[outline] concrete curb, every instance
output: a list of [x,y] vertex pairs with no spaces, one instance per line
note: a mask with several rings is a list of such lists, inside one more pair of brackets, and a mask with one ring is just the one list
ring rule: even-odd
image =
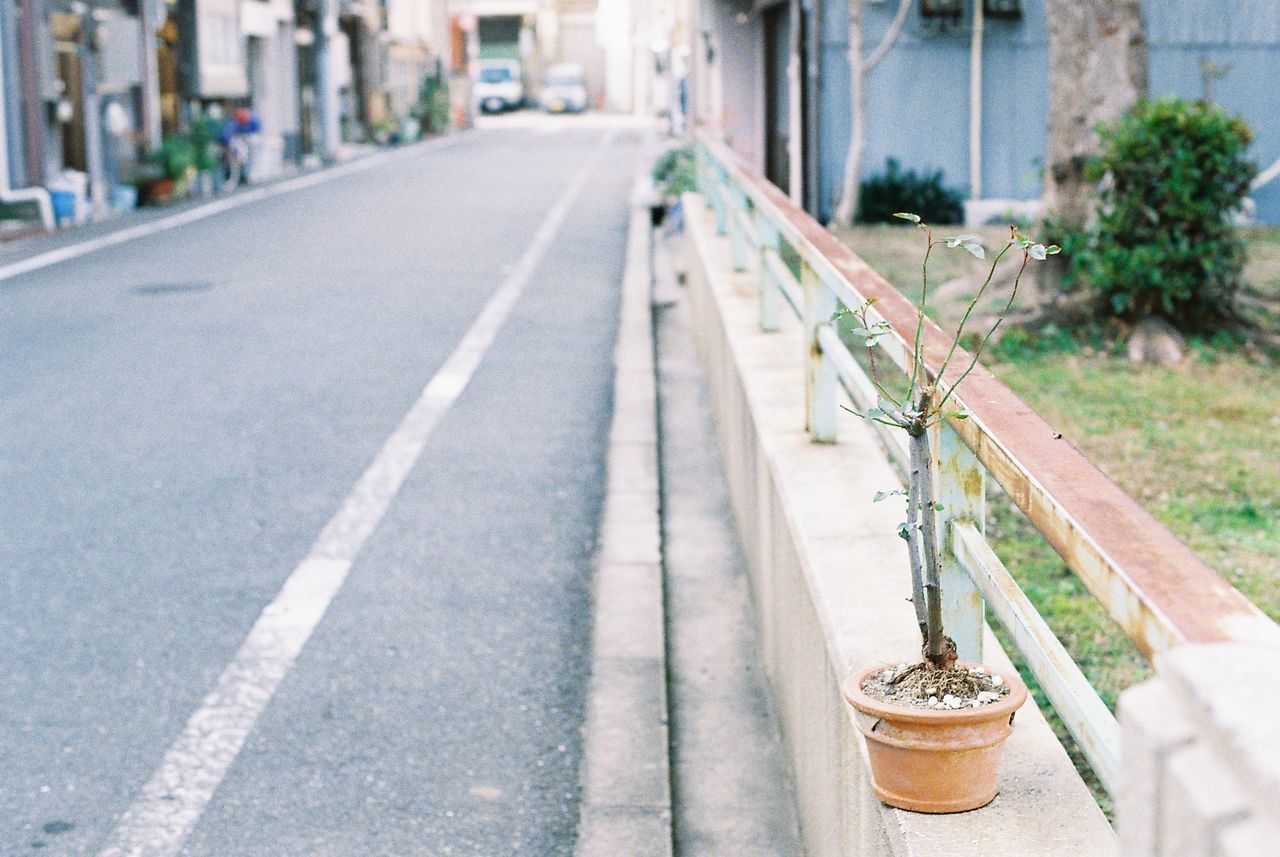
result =
[[672,847],[667,691],[660,530],[655,376],[651,310],[650,213],[637,194],[632,205],[621,300],[621,315],[615,355],[614,410],[610,438],[606,496],[599,543],[599,563],[594,586],[592,675],[588,689],[577,857],[671,857]]

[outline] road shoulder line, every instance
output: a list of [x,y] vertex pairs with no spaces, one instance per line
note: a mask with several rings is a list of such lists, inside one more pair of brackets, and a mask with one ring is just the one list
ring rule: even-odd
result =
[[592,674],[588,688],[580,814],[575,857],[669,857],[672,853],[671,806],[662,569],[661,558],[656,396],[651,300],[650,215],[638,188],[632,202],[615,358],[614,410],[610,433],[606,489],[593,598]]

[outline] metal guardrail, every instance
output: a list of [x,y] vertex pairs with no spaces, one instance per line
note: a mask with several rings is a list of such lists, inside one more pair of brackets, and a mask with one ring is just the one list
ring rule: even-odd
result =
[[[986,605],[1010,634],[1023,659],[1106,788],[1114,794],[1119,776],[1119,729],[1115,718],[984,537],[986,476],[990,473],[1147,658],[1183,643],[1227,640],[1280,643],[1280,628],[1211,569],[981,365],[955,391],[956,408],[969,416],[933,428],[931,441],[939,462],[937,498],[942,502],[944,621],[964,660],[981,661]],[[835,443],[839,389],[861,410],[876,406],[876,389],[830,321],[838,307],[858,309],[874,298],[868,319],[888,321],[891,331],[874,346],[900,369],[907,370],[917,323],[917,307],[774,186],[742,165],[727,147],[703,131],[698,136],[699,183],[715,214],[717,231],[730,237],[734,270],[755,270],[759,281],[760,323],[763,331],[779,330],[782,306],[789,306],[805,328],[806,424],[813,442]],[[923,345],[925,368],[933,378],[953,341],[934,323],[926,321]],[[907,459],[905,434],[871,422],[901,468]],[[783,259],[783,251],[800,263],[798,277]],[[962,349],[952,367],[969,365]],[[953,367],[945,380],[953,383],[961,370]]]

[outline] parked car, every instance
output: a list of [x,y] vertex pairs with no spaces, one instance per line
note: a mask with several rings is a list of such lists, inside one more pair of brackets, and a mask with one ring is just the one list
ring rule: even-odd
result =
[[477,104],[482,112],[494,113],[517,109],[524,101],[524,92],[519,61],[511,60],[483,60],[479,63],[478,76],[474,90]]
[[584,111],[588,106],[588,95],[585,72],[581,65],[572,63],[563,63],[549,67],[544,75],[539,99],[544,109],[550,113],[571,112],[575,113]]

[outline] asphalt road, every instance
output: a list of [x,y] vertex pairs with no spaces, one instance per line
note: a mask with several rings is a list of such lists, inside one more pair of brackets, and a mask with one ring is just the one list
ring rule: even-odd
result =
[[[569,126],[549,129],[501,127],[4,280],[0,293],[0,855],[99,855],[261,617],[502,283],[513,277],[566,189],[584,181],[529,273],[523,291],[465,387],[441,416],[324,614],[190,826],[178,853],[193,855],[568,855],[573,844],[589,620],[588,583],[602,488],[617,300],[638,131]],[[6,252],[7,258],[67,242],[65,238]]]

